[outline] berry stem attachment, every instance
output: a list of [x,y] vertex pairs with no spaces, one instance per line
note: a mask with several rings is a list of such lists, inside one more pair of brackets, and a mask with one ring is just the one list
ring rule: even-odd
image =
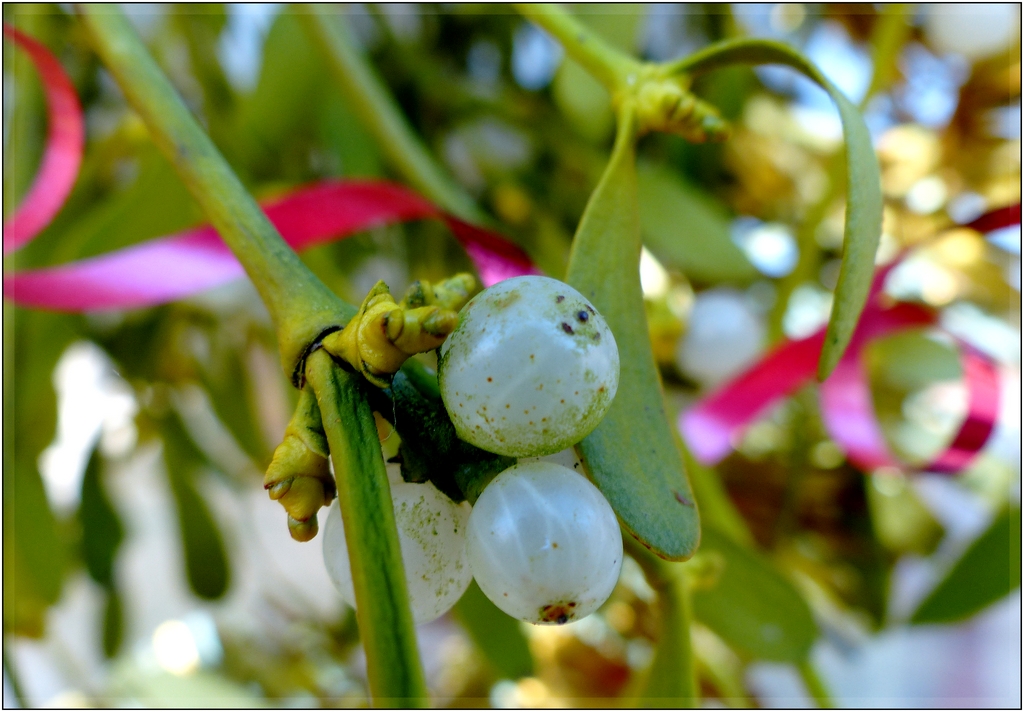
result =
[[323,428],[319,407],[312,389],[307,384],[300,392],[299,401],[293,416],[286,429],[283,442],[277,447],[264,479],[264,486],[271,498],[280,502],[288,514],[288,527],[292,538],[298,541],[310,541],[318,531],[317,513],[321,507],[329,505],[336,493],[336,486],[329,469],[329,448]]

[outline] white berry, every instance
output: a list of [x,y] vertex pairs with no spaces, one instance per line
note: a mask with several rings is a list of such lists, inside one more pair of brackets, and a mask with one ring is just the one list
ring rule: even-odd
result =
[[467,553],[474,577],[487,597],[510,616],[533,623],[565,623],[591,614],[609,597],[617,581],[624,555],[618,521],[604,496],[583,476],[551,462],[527,462],[508,468],[488,484],[473,508],[468,524]]
[[[413,617],[416,625],[432,621],[450,609],[468,588],[472,575],[466,556],[465,545],[469,504],[457,505],[429,483],[419,484],[403,482],[396,466],[388,465],[388,470],[395,516]],[[355,598],[347,546],[338,500],[331,505],[324,529],[323,553],[327,571],[346,603],[355,607]]]
[[612,403],[618,383],[619,358],[615,340],[605,320],[579,292],[564,283],[546,277],[526,276],[505,280],[477,295],[461,312],[459,324],[441,347],[438,375],[442,399],[460,438],[485,450],[515,458],[551,454],[579,442],[597,426]]

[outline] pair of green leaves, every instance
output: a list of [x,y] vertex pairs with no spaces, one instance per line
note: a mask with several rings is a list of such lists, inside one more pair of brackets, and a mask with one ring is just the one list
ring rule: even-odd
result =
[[[609,322],[620,351],[621,369],[618,394],[604,422],[578,446],[588,471],[628,529],[641,543],[665,559],[687,559],[696,549],[700,536],[698,516],[680,457],[664,414],[657,372],[646,327],[638,269],[641,238],[635,154],[636,127],[627,98],[621,106],[617,141],[609,164],[582,217],[573,246],[566,280],[593,302]],[[806,59],[783,44],[759,40],[740,40],[716,44],[669,67],[672,72],[703,72],[736,63],[782,63],[803,73],[827,90],[840,110],[847,147],[848,184],[845,249],[833,309],[819,367],[819,377],[826,377],[838,362],[851,337],[868,294],[881,227],[882,201],[878,166],[866,126],[856,108]]]

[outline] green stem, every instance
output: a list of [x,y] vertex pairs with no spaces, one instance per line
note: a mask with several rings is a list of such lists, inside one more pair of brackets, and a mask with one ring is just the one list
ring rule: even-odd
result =
[[374,703],[379,706],[427,706],[429,700],[418,653],[389,485],[372,411],[360,388],[361,376],[342,371],[322,349],[311,354],[306,361],[306,376],[317,397],[333,463],[357,606],[357,620],[367,660],[367,674]]
[[515,3],[514,7],[523,16],[538,25],[557,39],[569,55],[603,84],[613,96],[624,87],[631,85],[630,76],[636,82],[643,67],[642,63],[610,45],[595,33],[591,31],[558,5],[550,4]]
[[632,537],[624,532],[623,540],[626,552],[638,562],[644,572],[648,582],[657,592],[661,614],[661,635],[647,677],[647,682],[636,706],[662,708],[700,708],[700,698],[691,633],[692,607],[688,585],[682,567],[656,557]]
[[132,107],[139,113],[158,147],[170,162],[221,237],[239,259],[274,319],[283,363],[287,375],[294,378],[309,345],[326,329],[343,324],[355,313],[310,272],[283,240],[231,169],[148,52],[122,11],[113,5],[81,5],[77,10],[99,56],[117,81]]
[[310,36],[319,48],[335,80],[347,99],[351,108],[374,138],[390,163],[418,190],[446,210],[466,220],[480,224],[491,222],[490,218],[477,207],[473,199],[438,166],[404,117],[402,111],[373,69],[359,51],[337,10],[325,5],[309,5],[301,7],[297,14]]
[[806,659],[797,665],[801,677],[806,687],[809,694],[819,707],[823,709],[835,708],[836,704],[833,699],[823,680],[818,673],[810,659]]

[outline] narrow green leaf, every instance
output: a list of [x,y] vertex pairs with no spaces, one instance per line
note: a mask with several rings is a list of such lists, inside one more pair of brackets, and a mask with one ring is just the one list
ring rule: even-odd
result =
[[478,648],[490,664],[499,678],[514,680],[533,674],[533,661],[526,638],[520,628],[519,622],[498,609],[482,592],[476,582],[472,581],[468,589],[454,608],[454,613]]
[[693,591],[694,615],[732,646],[758,659],[773,661],[797,663],[805,659],[818,635],[818,629],[808,605],[794,586],[786,579],[763,556],[736,543],[728,536],[705,524],[700,552],[718,560],[715,565],[721,565],[721,574],[713,588]]
[[361,390],[362,376],[340,370],[325,351],[319,350],[310,355],[306,365],[306,375],[317,396],[334,466],[338,495],[349,553],[359,628],[367,660],[367,673],[374,704],[378,706],[427,706],[429,701],[417,648],[388,480],[372,411]]
[[1021,511],[1019,506],[1004,508],[990,526],[970,547],[923,602],[911,618],[911,622],[917,624],[954,622],[965,619],[1005,596],[1021,585]]
[[443,208],[473,222],[487,224],[491,219],[475,205],[474,201],[434,160],[405,118],[403,112],[375,71],[356,47],[344,17],[336,7],[320,4],[297,6],[293,11],[303,24],[313,45],[317,47],[338,88],[346,98],[348,106],[375,140],[380,151],[391,165],[399,171],[412,186]]
[[229,585],[229,563],[222,536],[205,501],[196,489],[195,478],[200,468],[208,465],[206,458],[192,442],[177,415],[172,412],[162,423],[161,432],[164,443],[164,454],[171,490],[175,501],[183,546],[187,576],[190,587],[200,597],[213,600],[223,596]]
[[3,499],[3,617],[5,630],[13,630],[25,635],[42,636],[46,607],[58,600],[62,588],[66,555],[37,465],[39,455],[54,437],[57,418],[57,403],[52,377],[57,361],[66,348],[78,335],[77,321],[65,315],[24,311],[4,302]]
[[844,249],[834,303],[819,364],[818,377],[822,381],[832,372],[849,343],[866,300],[874,272],[874,260],[880,238],[883,203],[878,164],[868,130],[859,111],[807,58],[784,44],[767,40],[742,39],[718,43],[670,65],[671,71],[694,74],[708,71],[732,64],[782,64],[801,72],[827,91],[838,108],[842,122],[846,144],[847,168],[847,202]]
[[635,131],[631,109],[626,108],[611,160],[581,219],[573,246],[566,280],[588,298],[605,317],[615,337],[620,356],[620,379],[614,403],[599,427],[577,446],[587,471],[608,500],[628,531],[659,556],[673,561],[691,557],[700,537],[699,520],[693,497],[664,407],[660,384],[647,327],[639,275],[641,243],[635,160]]
[[113,585],[114,562],[118,548],[124,537],[123,525],[104,488],[101,476],[101,457],[97,447],[91,454],[82,482],[79,514],[82,530],[82,554],[86,568],[93,580],[104,586],[109,587]]
[[730,217],[724,208],[710,196],[687,182],[677,173],[669,168],[641,163],[638,167],[641,224],[645,244],[657,258],[668,266],[680,269],[690,278],[700,282],[747,281],[756,276],[756,271],[744,254],[731,240]]

